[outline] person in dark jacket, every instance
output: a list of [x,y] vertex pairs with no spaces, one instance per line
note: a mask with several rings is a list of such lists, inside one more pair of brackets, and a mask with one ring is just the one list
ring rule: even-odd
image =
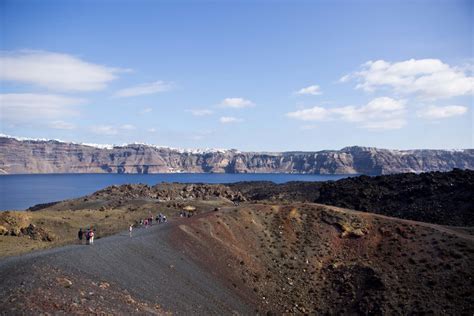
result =
[[90,229],[87,229],[87,230],[85,234],[86,240],[86,244],[89,245],[90,237]]
[[82,244],[82,241],[84,233],[82,230],[82,228],[80,228],[79,232],[78,230],[78,235],[79,243]]

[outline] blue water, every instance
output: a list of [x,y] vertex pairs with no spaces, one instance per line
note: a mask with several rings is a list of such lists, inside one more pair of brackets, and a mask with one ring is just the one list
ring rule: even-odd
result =
[[291,181],[321,181],[336,180],[347,177],[349,175],[313,175],[291,174],[188,174],[183,173],[179,174],[46,174],[24,175],[0,175],[0,210],[22,210],[37,204],[58,201],[87,195],[108,186],[132,183],[141,183],[152,185],[162,182],[201,183],[230,183],[242,181],[271,181],[277,183],[283,183]]

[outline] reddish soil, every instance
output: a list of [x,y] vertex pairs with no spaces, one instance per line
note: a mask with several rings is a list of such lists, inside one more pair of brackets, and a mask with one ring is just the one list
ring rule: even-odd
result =
[[474,286],[474,240],[473,236],[447,227],[346,210],[314,204],[295,203],[283,206],[275,205],[253,204],[225,208],[219,212],[204,214],[176,225],[170,233],[170,240],[244,299],[254,305],[259,313],[355,314],[416,314],[420,313],[437,314],[472,314],[474,310],[474,300],[471,294]]

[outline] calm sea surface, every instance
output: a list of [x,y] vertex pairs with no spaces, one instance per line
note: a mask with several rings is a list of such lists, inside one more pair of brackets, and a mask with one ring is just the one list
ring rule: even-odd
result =
[[271,181],[277,183],[283,183],[291,181],[321,181],[336,180],[347,177],[349,175],[311,175],[289,174],[183,174],[53,174],[19,175],[0,175],[0,210],[22,210],[37,204],[58,201],[78,197],[92,193],[107,186],[131,183],[141,183],[152,185],[162,182],[201,183],[229,183],[243,181]]

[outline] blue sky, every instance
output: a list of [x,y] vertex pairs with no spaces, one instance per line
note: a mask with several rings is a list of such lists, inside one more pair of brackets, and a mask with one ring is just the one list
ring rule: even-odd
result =
[[358,145],[405,149],[414,148],[473,148],[473,85],[473,32],[474,10],[472,1],[103,1],[4,1],[0,2],[1,61],[0,78],[1,133],[10,135],[91,143],[123,144],[136,141],[174,147],[199,148],[234,148],[253,151],[269,151],[337,149],[351,145]]

